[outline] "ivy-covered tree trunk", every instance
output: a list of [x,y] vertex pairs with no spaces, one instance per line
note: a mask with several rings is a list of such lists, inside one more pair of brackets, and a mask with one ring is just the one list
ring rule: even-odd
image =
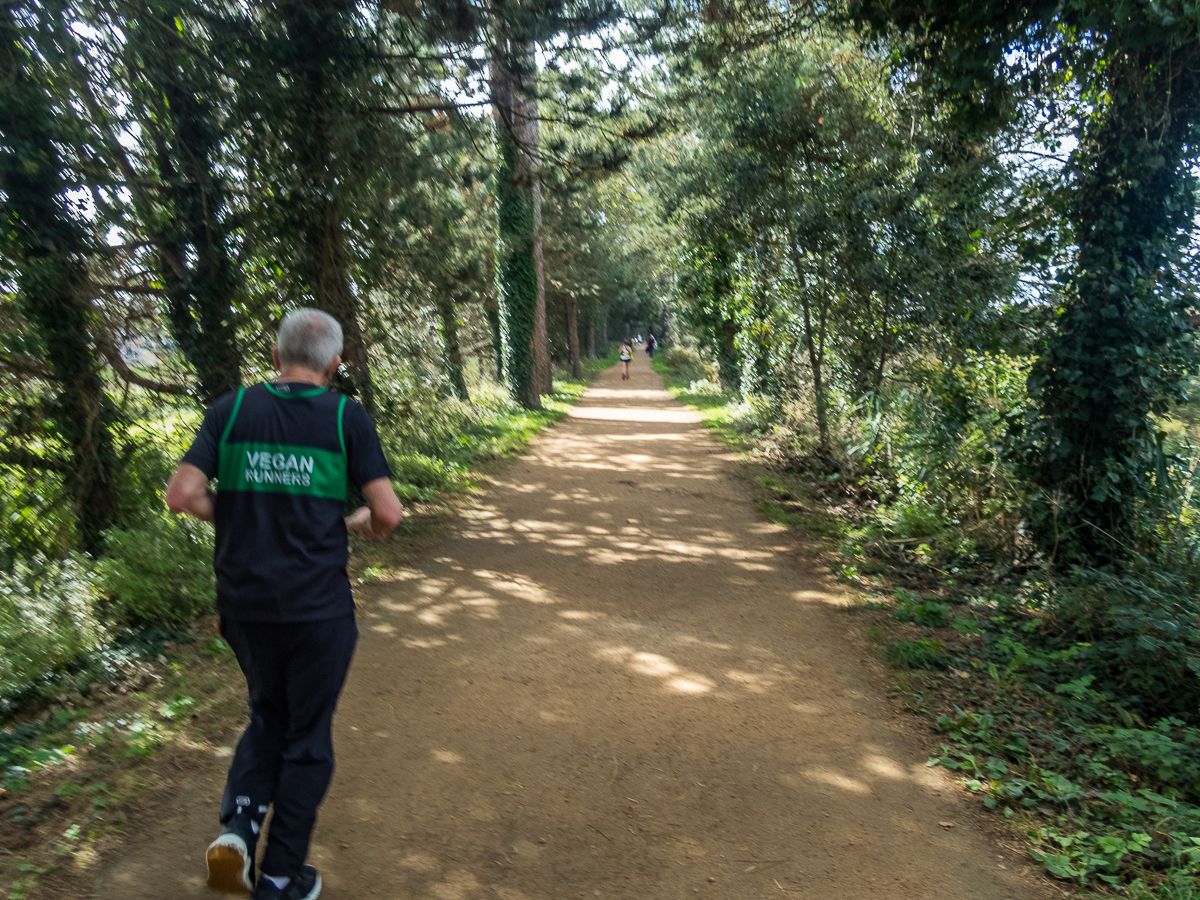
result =
[[1137,519],[1156,486],[1156,460],[1163,458],[1156,418],[1167,412],[1174,401],[1185,399],[1186,378],[1197,368],[1193,333],[1185,318],[1190,300],[1171,271],[1194,211],[1193,178],[1184,154],[1195,133],[1177,98],[1200,89],[1200,78],[1182,73],[1182,60],[1142,53],[1126,55],[1109,63],[1106,88],[1108,103],[1091,118],[1072,163],[1078,186],[1071,214],[1079,250],[1055,331],[1030,377],[1030,390],[1042,409],[1040,458],[1035,478],[1042,492],[1034,517],[1043,544],[1053,553],[1075,561],[1099,563],[1126,556],[1135,541]]
[[[503,325],[499,301],[496,293],[489,289],[483,305],[484,316],[487,323],[494,363],[494,369],[496,381],[501,383],[505,381]],[[493,263],[489,284],[496,285],[496,267]]]
[[[67,97],[56,98],[63,108],[53,109],[54,84],[37,76],[48,60],[29,57],[23,49],[16,3],[0,6],[0,68],[8,79],[0,112],[0,226],[18,264],[17,284],[21,307],[51,366],[56,392],[48,410],[52,433],[68,455],[64,481],[75,512],[78,541],[83,550],[94,553],[102,550],[104,532],[116,522],[119,461],[112,432],[118,416],[99,379],[102,363],[96,354],[89,328],[94,318],[85,258],[90,248],[86,227],[72,216],[64,198],[72,183],[60,150],[75,144],[66,115],[69,101]],[[39,24],[48,30],[64,28],[61,10],[23,9],[20,14],[25,21],[46,18]],[[62,48],[72,45],[68,37],[59,34]]]
[[[164,91],[175,136],[172,169],[178,172],[170,191],[178,221],[192,251],[193,267],[171,293],[170,316],[177,342],[197,372],[201,397],[206,404],[241,384],[241,356],[237,342],[234,306],[239,285],[238,271],[229,251],[226,221],[225,178],[215,173],[214,160],[220,151],[221,133],[210,105],[199,97],[208,91],[193,92],[185,85],[186,74],[176,63],[164,75]],[[177,244],[171,250],[176,256],[167,267],[171,281],[176,281],[174,269],[184,263]]]
[[503,21],[497,26],[492,71],[492,99],[497,126],[498,156],[497,188],[499,240],[498,275],[505,348],[504,374],[514,399],[528,409],[541,409],[541,395],[550,392],[550,371],[545,318],[544,267],[541,245],[540,181],[537,170],[537,108],[531,85],[520,82],[532,80],[533,54],[508,36]]
[[294,191],[286,204],[301,239],[302,268],[315,305],[336,318],[343,328],[345,373],[335,377],[336,387],[358,397],[369,411],[374,412],[374,391],[358,301],[351,286],[344,222],[346,187],[339,177],[348,175],[348,160],[334,158],[334,126],[354,114],[346,108],[345,83],[359,74],[363,50],[354,43],[350,5],[344,0],[294,0],[281,6],[287,39],[279,45],[287,56],[284,67],[291,77],[286,97],[291,108],[286,118],[296,171]]

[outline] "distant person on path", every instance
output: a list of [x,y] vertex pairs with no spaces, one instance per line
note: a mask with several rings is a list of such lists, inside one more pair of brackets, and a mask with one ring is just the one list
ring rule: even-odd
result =
[[657,342],[655,337],[652,332],[649,332],[646,341],[646,352],[652,360]]
[[[234,652],[247,681],[251,719],[240,740],[229,771],[219,818],[223,828],[206,853],[210,889],[254,895],[255,900],[315,900],[322,888],[319,873],[305,862],[312,830],[333,771],[332,718],[358,638],[348,570],[347,530],[373,541],[390,532],[403,514],[375,428],[361,404],[324,388],[341,363],[342,329],[334,318],[316,309],[299,309],[284,317],[272,352],[278,379],[225,394],[208,411],[193,443],[166,488],[168,508],[216,523],[215,563],[220,631]],[[274,814],[258,880],[254,875],[255,850],[262,821],[273,803]],[[350,483],[360,490],[368,505],[342,517]],[[215,494],[208,486],[212,478],[219,479]]]
[[622,362],[623,369],[622,372],[622,380],[627,380],[630,378],[629,369],[632,353],[631,339],[626,338],[625,342],[620,347],[619,354],[619,358]]

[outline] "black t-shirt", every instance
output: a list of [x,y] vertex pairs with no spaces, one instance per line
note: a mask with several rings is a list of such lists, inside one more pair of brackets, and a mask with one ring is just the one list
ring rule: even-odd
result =
[[218,481],[215,503],[217,602],[220,613],[239,621],[284,623],[318,621],[352,613],[354,606],[347,572],[348,548],[343,516],[348,481],[359,487],[379,478],[392,476],[373,424],[360,403],[304,382],[273,385],[261,384],[223,395],[208,410],[194,442],[183,459]]

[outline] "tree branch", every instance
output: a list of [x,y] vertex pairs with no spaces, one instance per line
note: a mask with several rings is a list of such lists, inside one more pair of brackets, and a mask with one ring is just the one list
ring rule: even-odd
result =
[[137,374],[131,369],[120,355],[119,351],[113,342],[106,335],[99,340],[101,351],[112,367],[115,373],[124,381],[154,392],[183,396],[188,396],[193,392],[186,386],[156,381]]
[[30,359],[23,359],[5,354],[0,354],[0,365],[9,370],[16,373],[41,378],[52,378],[52,370],[44,364]]

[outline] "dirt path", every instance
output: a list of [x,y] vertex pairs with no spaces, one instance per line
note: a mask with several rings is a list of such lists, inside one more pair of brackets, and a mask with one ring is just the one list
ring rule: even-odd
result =
[[[324,873],[328,898],[556,900],[583,898],[757,900],[770,897],[906,900],[1021,900],[1042,895],[1042,886],[974,829],[956,793],[891,729],[880,698],[843,635],[836,594],[785,533],[758,517],[721,451],[687,411],[672,401],[640,352],[629,383],[608,370],[565,422],[539,439],[462,520],[460,529],[397,580],[360,591],[363,638],[337,720],[338,771],[315,834],[312,860]],[[211,837],[225,761],[217,758],[186,787],[175,815],[148,834],[97,881],[97,898],[203,897],[203,848]]]

